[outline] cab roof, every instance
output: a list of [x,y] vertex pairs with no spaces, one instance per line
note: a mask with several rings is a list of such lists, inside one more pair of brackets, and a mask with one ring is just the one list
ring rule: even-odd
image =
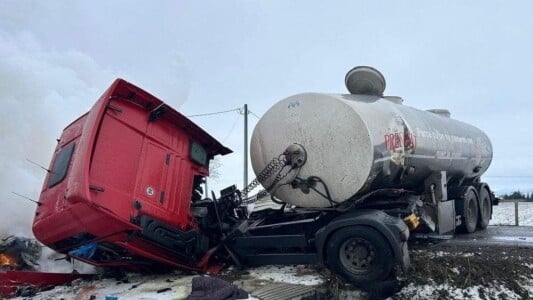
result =
[[172,122],[177,126],[185,130],[194,140],[202,145],[211,156],[219,155],[225,155],[233,152],[232,150],[224,146],[213,137],[185,116],[170,106],[151,94],[129,82],[118,77],[115,81],[108,92],[110,99],[115,98],[122,98],[137,104],[150,112],[149,121],[154,121],[160,118],[164,118]]

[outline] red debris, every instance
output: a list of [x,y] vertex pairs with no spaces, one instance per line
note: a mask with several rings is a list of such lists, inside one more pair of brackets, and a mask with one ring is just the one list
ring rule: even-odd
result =
[[92,278],[95,275],[89,274],[57,273],[49,273],[25,271],[6,271],[4,272],[0,272],[0,297],[11,297],[15,296],[19,287],[26,286],[32,287],[38,289],[43,287],[59,285],[65,284],[79,278],[88,279]]

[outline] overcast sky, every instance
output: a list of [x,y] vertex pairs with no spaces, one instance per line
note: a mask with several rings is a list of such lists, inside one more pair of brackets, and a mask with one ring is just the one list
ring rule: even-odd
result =
[[[533,75],[533,4],[529,1],[274,1],[3,1],[0,5],[0,190],[0,222],[17,220],[17,226],[10,225],[9,232],[28,232],[35,206],[12,195],[12,190],[37,200],[44,176],[43,171],[27,162],[26,158],[48,166],[55,143],[64,126],[87,110],[116,77],[122,77],[149,91],[187,115],[234,109],[248,103],[251,110],[259,116],[278,100],[300,92],[345,93],[344,74],[355,65],[375,66],[385,75],[387,82],[386,94],[402,96],[405,104],[419,108],[448,108],[454,117],[483,129],[493,141],[494,161],[485,178],[497,191],[519,188],[523,191],[533,191],[533,141],[531,137],[533,100],[529,92]],[[194,121],[236,152],[223,158],[220,178],[211,186],[218,188],[234,183],[242,187],[242,116],[234,112],[215,116],[194,118]],[[250,133],[257,119],[250,115]]]

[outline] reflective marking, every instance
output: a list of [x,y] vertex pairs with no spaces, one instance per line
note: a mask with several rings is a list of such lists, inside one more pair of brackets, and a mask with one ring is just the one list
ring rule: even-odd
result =
[[374,160],[374,164],[375,163],[386,161],[391,159],[391,157],[389,156],[387,157],[386,157]]
[[409,155],[405,155],[405,157],[414,158],[425,158],[433,159],[437,158],[433,155],[427,155],[411,154],[407,154]]
[[[406,158],[414,158],[433,159],[452,160],[467,160],[470,158],[466,157],[443,157],[445,156],[437,157],[429,155],[408,154],[407,154],[403,156]],[[377,163],[387,161],[392,159],[392,157],[391,156],[387,156],[379,159],[374,160],[374,163]]]

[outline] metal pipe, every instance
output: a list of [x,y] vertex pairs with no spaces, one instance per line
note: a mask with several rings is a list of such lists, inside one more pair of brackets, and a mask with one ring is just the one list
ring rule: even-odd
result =
[[519,216],[518,201],[516,200],[514,201],[515,209],[515,226],[519,226]]
[[244,152],[243,157],[244,155],[244,160],[243,165],[244,163],[243,174],[243,189],[247,187],[248,181],[248,108],[247,104],[244,104],[244,110],[243,108],[244,118]]

